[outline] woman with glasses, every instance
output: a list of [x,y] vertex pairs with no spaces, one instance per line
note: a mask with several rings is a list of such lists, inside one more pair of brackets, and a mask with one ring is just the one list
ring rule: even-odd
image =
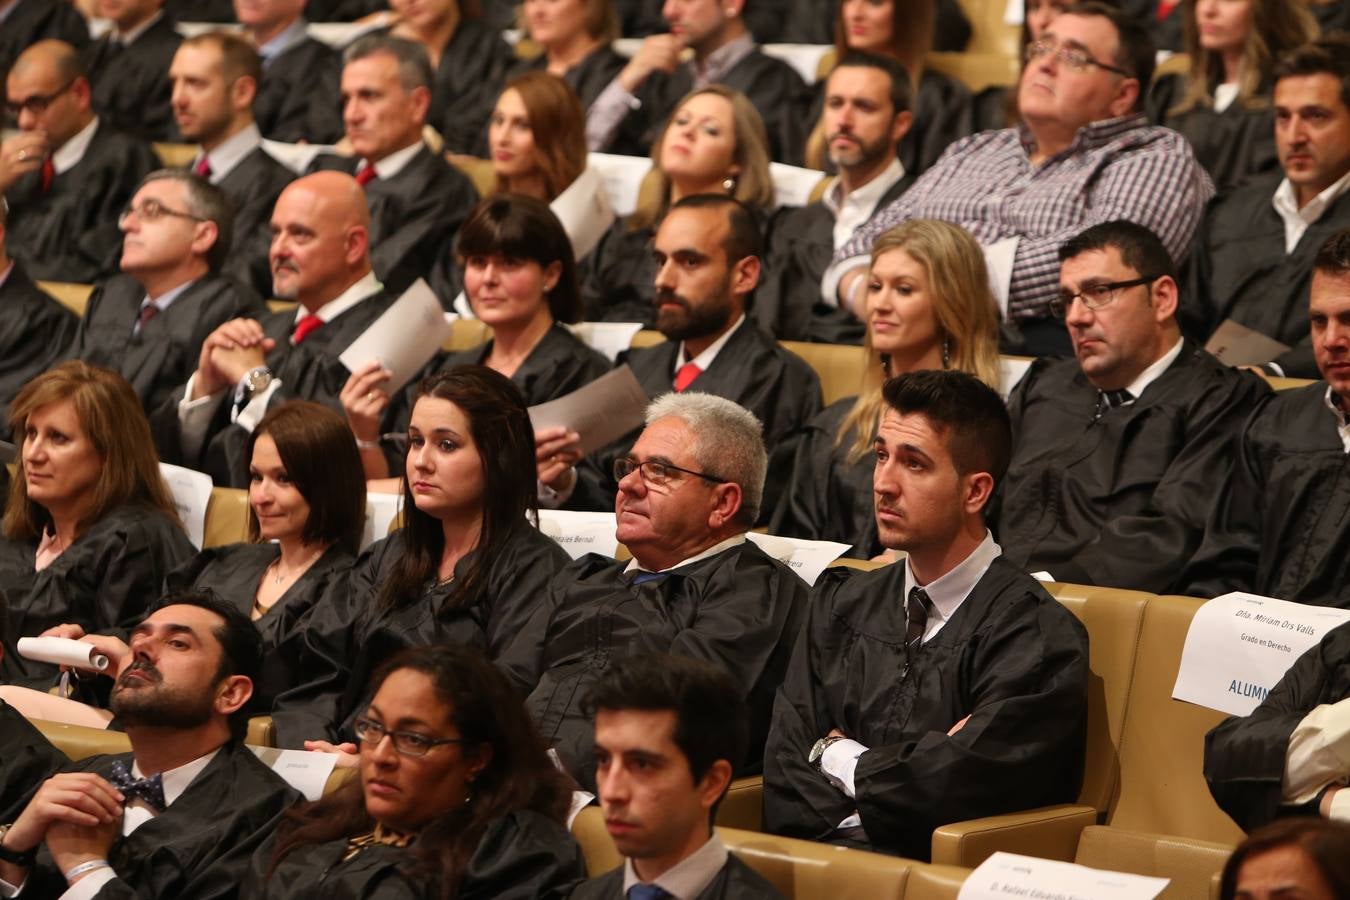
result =
[[360,775],[321,799],[289,810],[272,838],[258,850],[240,896],[245,900],[327,898],[496,898],[502,900],[564,897],[586,875],[580,850],[565,826],[571,795],[567,779],[553,765],[517,694],[503,675],[476,652],[449,646],[408,649],[381,666],[371,683],[373,695],[353,724],[359,745]]
[[1287,0],[1185,0],[1182,7],[1185,51],[1190,62],[1185,74],[1165,75],[1156,80],[1148,97],[1149,118],[1184,135],[1220,191],[1238,184],[1250,176],[1274,169],[1278,164],[1275,146],[1272,101],[1274,63],[1282,54],[1317,37],[1317,24],[1304,3]]
[[379,664],[406,647],[448,643],[482,648],[493,658],[519,629],[569,557],[530,521],[536,510],[535,440],[526,407],[518,388],[506,376],[483,366],[462,366],[429,377],[419,385],[410,418],[402,484],[403,527],[370,547],[359,560],[349,581],[306,619],[298,668],[309,680],[279,697],[273,712],[280,745],[354,754],[352,720],[366,699],[364,687]]
[[882,553],[873,507],[873,441],[883,412],[882,385],[887,379],[921,369],[954,369],[970,373],[997,390],[1000,383],[997,306],[991,295],[983,251],[971,235],[960,227],[937,220],[912,220],[882,234],[873,246],[866,296],[865,366],[859,395],[833,402],[812,421],[798,444],[775,452],[774,465],[791,465],[792,476],[770,523],[770,533],[806,538],[851,542],[849,555],[868,560]]

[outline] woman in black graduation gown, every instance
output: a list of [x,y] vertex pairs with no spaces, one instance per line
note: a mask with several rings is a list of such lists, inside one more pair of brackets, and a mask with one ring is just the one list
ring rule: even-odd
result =
[[743,94],[715,83],[693,91],[680,100],[652,147],[652,168],[642,183],[636,210],[629,216],[616,220],[583,264],[583,300],[590,320],[636,322],[652,327],[655,321],[655,273],[650,246],[657,225],[671,204],[685,196],[708,193],[728,194],[765,215],[774,205],[774,188],[769,169],[768,139],[761,117]]
[[403,490],[404,527],[370,547],[360,558],[347,585],[333,592],[305,619],[299,665],[306,682],[279,696],[273,711],[280,746],[353,752],[351,721],[367,699],[363,690],[376,668],[398,651],[413,646],[449,643],[484,648],[492,658],[525,621],[569,557],[529,521],[536,508],[535,443],[526,407],[517,387],[503,375],[482,366],[462,366],[427,378],[420,386],[409,423]]
[[546,71],[565,80],[579,98],[582,108],[586,110],[628,61],[613,49],[611,42],[619,36],[618,21],[611,0],[525,0],[521,7],[526,34],[543,52],[520,65],[521,70]]
[[495,176],[492,192],[525,195],[549,204],[587,168],[584,113],[572,89],[562,79],[545,72],[529,71],[509,79],[498,98],[488,124],[488,144]]
[[1274,169],[1278,164],[1274,140],[1274,122],[1271,101],[1273,65],[1280,55],[1317,37],[1317,25],[1304,3],[1291,0],[1223,0],[1186,0],[1182,11],[1189,70],[1185,75],[1165,75],[1154,82],[1147,101],[1150,118],[1183,134],[1220,191],[1239,184],[1249,176]]
[[59,365],[27,383],[9,410],[15,434],[22,439],[19,463],[9,494],[0,549],[0,579],[9,602],[10,629],[0,670],[0,682],[47,689],[56,673],[56,667],[21,659],[12,642],[23,636],[35,636],[66,622],[93,634],[131,629],[158,594],[166,573],[195,553],[181,526],[171,494],[161,477],[149,427],[133,389],[120,374],[73,360]]
[[859,395],[838,400],[819,413],[796,444],[777,449],[773,464],[791,465],[791,477],[769,525],[770,533],[803,538],[844,541],[854,545],[848,555],[868,560],[882,553],[873,510],[873,441],[883,412],[882,382],[911,370],[950,368],[971,373],[997,390],[999,386],[998,311],[990,292],[984,258],[976,240],[958,226],[936,220],[911,220],[881,235],[874,244],[867,296],[866,362]]
[[504,900],[564,897],[585,876],[581,852],[564,825],[571,795],[567,781],[551,763],[543,743],[505,677],[477,653],[460,648],[438,647],[405,650],[384,666],[373,682],[374,696],[354,726],[360,742],[360,774],[329,795],[288,812],[273,838],[258,850],[240,896],[246,900],[319,898],[377,898],[381,900],[475,898]]

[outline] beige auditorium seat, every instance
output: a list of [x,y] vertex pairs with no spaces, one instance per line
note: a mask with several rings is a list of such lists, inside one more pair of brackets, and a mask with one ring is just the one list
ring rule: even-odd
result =
[[1275,391],[1279,391],[1292,390],[1302,388],[1314,383],[1314,380],[1271,376],[1267,378],[1268,382]]
[[991,87],[1008,87],[1016,84],[1020,74],[1020,64],[1016,55],[1009,56],[997,53],[945,53],[934,52],[926,56],[925,63],[928,68],[961,82],[975,95]]
[[780,341],[780,346],[802,358],[816,371],[821,383],[824,404],[828,406],[835,401],[858,393],[866,358],[862,347],[854,345]]
[[971,22],[972,34],[965,50],[971,54],[986,54],[1019,60],[1021,45],[1021,25],[1007,25],[1004,19],[1007,8],[1007,0],[960,0],[960,5]]
[[480,345],[491,339],[491,332],[481,320],[460,318],[453,322],[450,337],[441,346],[448,352],[456,352],[469,349]]
[[151,146],[155,153],[163,165],[168,168],[186,168],[196,156],[198,149],[196,144],[157,142]]
[[720,827],[736,828],[756,832],[763,831],[763,780],[761,776],[752,776],[733,780],[717,811],[716,824]]
[[270,312],[277,313],[292,311],[292,312],[298,308],[298,303],[294,301],[283,300],[279,299],[270,299],[265,302],[267,307]]
[[214,487],[207,505],[204,532],[204,548],[228,545],[248,540],[248,492],[242,489]]
[[638,332],[633,338],[630,344],[631,347],[636,348],[655,346],[665,341],[665,336],[658,331],[645,329]]
[[40,281],[36,283],[40,289],[74,312],[78,316],[83,317],[88,301],[93,289],[93,285],[79,283]]
[[30,719],[31,724],[58,749],[72,760],[80,760],[94,755],[130,752],[130,743],[125,733],[83,726],[34,719]]
[[271,715],[262,716],[254,716],[249,719],[245,739],[248,744],[261,747],[276,747],[275,727]]
[[465,175],[472,181],[480,197],[492,194],[495,181],[495,172],[491,160],[469,155],[446,152],[445,157],[447,162]]

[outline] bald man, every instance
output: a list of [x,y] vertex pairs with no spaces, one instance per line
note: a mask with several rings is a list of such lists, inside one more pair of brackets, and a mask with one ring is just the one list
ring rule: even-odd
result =
[[248,460],[243,457],[247,438],[270,407],[289,399],[307,399],[343,412],[338,396],[350,373],[337,358],[393,302],[372,272],[369,254],[369,215],[364,194],[354,178],[342,172],[319,172],[294,181],[280,195],[271,218],[272,241],[269,255],[274,296],[299,303],[297,310],[270,313],[258,319],[233,319],[215,330],[203,343],[197,368],[189,380],[153,417],[162,458],[208,472],[218,485],[242,487],[247,485]]
[[64,41],[46,40],[32,45],[20,55],[6,79],[6,97],[16,110],[19,133],[0,146],[0,188],[9,204],[8,241],[10,255],[23,262],[29,275],[34,279],[90,283],[117,273],[121,247],[118,218],[144,177],[159,166],[150,145],[115,131],[93,113],[90,86],[75,49]]

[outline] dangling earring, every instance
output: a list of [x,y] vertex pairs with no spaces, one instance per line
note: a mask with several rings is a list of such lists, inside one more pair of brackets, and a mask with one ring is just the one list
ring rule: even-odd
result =
[[942,346],[942,368],[945,370],[950,369],[950,346],[949,339],[945,334],[944,336]]
[[736,187],[736,181],[734,176],[729,176],[724,179],[721,184],[725,191],[729,194],[733,193]]
[[882,353],[878,355],[881,369],[881,373],[884,380],[890,377],[889,369],[891,358],[889,353]]

